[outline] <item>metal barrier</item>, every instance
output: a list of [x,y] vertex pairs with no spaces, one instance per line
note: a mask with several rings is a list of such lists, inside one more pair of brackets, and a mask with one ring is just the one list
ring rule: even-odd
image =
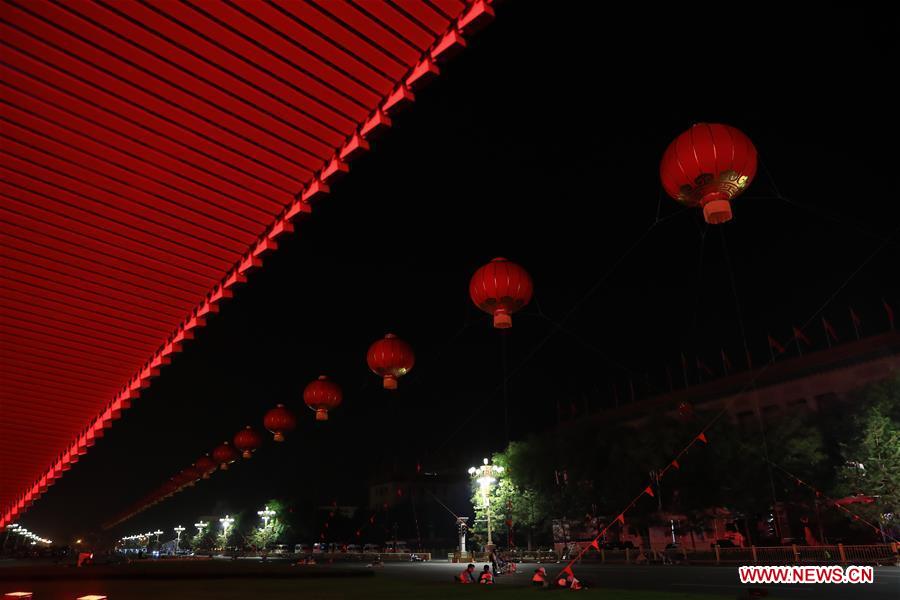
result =
[[704,564],[762,564],[766,565],[791,564],[809,564],[813,565],[846,564],[900,565],[900,544],[892,544],[811,546],[743,547],[734,548],[714,546],[709,548],[693,549],[680,548],[661,550],[640,548],[620,550],[601,549],[597,552],[588,552],[582,557],[581,562],[597,562],[613,564],[679,564],[683,563]]

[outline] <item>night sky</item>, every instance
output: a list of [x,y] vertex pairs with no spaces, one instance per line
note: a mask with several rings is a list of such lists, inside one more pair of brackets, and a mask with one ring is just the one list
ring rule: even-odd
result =
[[[900,304],[895,68],[898,35],[883,16],[819,11],[801,16],[743,11],[712,15],[644,7],[615,15],[599,3],[519,2],[501,4],[496,21],[469,44],[349,173],[264,263],[98,444],[18,522],[54,541],[85,534],[246,425],[260,426],[263,413],[280,401],[297,410],[301,425],[285,444],[266,443],[254,459],[178,495],[114,530],[115,536],[194,522],[199,515],[252,508],[277,495],[315,503],[362,504],[371,479],[424,467],[461,472],[480,457],[504,447],[501,335],[468,299],[468,280],[476,268],[498,255],[525,265],[535,279],[536,297],[507,334],[511,438],[555,426],[557,402],[598,410],[611,404],[613,384],[625,399],[630,377],[639,397],[666,388],[664,365],[679,373],[680,352],[720,370],[719,349],[723,347],[737,366],[744,361],[733,279],[750,349],[759,362],[767,360],[766,331],[784,341],[821,308],[843,338],[852,336],[848,305],[862,317],[864,334],[887,329],[881,298]],[[750,135],[762,160],[756,180],[735,206],[734,222],[706,227],[698,210],[684,210],[661,191],[657,165],[668,142],[696,121],[727,122]],[[412,343],[418,363],[392,395],[364,363],[368,344],[390,331]],[[344,387],[344,404],[327,423],[316,423],[300,397],[305,384],[324,372]],[[818,319],[806,330],[816,345],[825,345]]]

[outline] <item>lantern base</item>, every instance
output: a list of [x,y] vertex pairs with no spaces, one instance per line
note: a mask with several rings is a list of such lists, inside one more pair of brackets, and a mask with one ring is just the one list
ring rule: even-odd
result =
[[315,417],[316,421],[326,421],[329,419],[327,410],[323,409],[317,409]]
[[228,468],[229,468],[227,463],[222,463],[221,466],[221,470],[228,470]]
[[507,313],[494,313],[493,320],[493,324],[495,328],[500,329],[506,329],[512,327],[512,316]]
[[242,454],[243,458],[246,459],[250,459],[252,456],[252,452],[249,450],[244,450]]
[[285,439],[284,434],[280,432],[276,432],[274,435],[274,441],[277,442],[283,442]]
[[703,205],[703,213],[705,221],[709,224],[718,225],[730,221],[733,215],[731,206],[729,200],[721,199],[716,199],[708,202]]
[[383,388],[389,390],[396,390],[398,386],[398,383],[396,378],[390,375],[388,375],[383,377]]

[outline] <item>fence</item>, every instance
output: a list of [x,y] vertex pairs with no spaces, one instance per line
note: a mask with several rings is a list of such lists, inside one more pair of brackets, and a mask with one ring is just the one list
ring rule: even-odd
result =
[[861,545],[797,546],[725,548],[717,546],[706,549],[675,548],[664,550],[646,550],[642,548],[615,550],[602,549],[598,552],[587,552],[581,561],[617,564],[681,563],[702,564],[763,564],[767,565],[788,564],[855,564],[900,565],[900,548],[896,542],[891,544]]

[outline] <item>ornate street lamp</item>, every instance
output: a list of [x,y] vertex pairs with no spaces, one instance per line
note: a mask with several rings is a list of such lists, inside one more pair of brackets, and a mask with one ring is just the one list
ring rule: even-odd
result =
[[483,505],[486,511],[487,517],[487,546],[493,547],[492,534],[492,529],[489,492],[491,486],[498,481],[494,476],[495,474],[499,475],[504,472],[504,467],[491,465],[488,459],[484,457],[482,466],[476,467],[470,467],[468,473],[475,478],[479,485],[483,501]]

